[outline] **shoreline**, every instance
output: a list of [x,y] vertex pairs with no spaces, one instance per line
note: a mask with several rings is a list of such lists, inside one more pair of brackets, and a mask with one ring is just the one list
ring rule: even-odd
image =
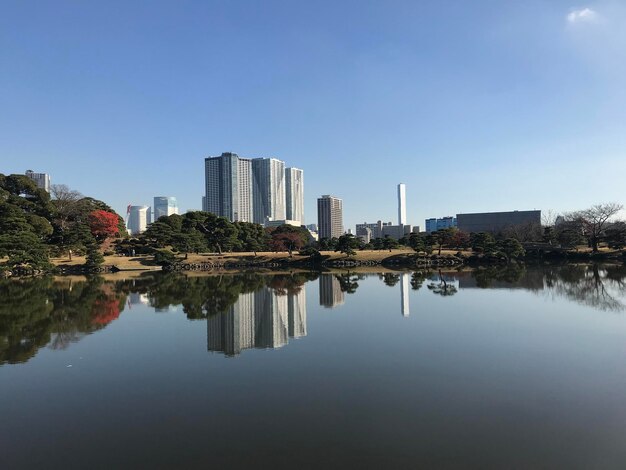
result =
[[[506,265],[505,260],[480,256],[470,251],[442,250],[441,255],[435,254],[417,256],[414,251],[406,249],[395,249],[390,252],[382,250],[363,250],[350,257],[333,251],[323,251],[318,258],[300,255],[295,251],[291,257],[287,252],[230,253],[218,254],[214,253],[190,254],[185,258],[181,255],[173,264],[162,266],[155,264],[153,255],[140,255],[131,257],[116,255],[106,256],[103,266],[91,270],[84,266],[84,257],[75,257],[71,260],[64,258],[53,258],[49,261],[55,266],[52,271],[31,273],[14,273],[7,277],[20,277],[26,275],[57,275],[64,276],[94,274],[112,274],[141,275],[151,272],[171,271],[190,272],[268,272],[301,270],[306,271],[316,270],[364,268],[382,269],[407,268],[425,269],[471,267]],[[626,263],[626,251],[605,251],[598,253],[572,251],[546,254],[529,253],[525,256],[512,262],[526,264],[544,263],[599,262]]]

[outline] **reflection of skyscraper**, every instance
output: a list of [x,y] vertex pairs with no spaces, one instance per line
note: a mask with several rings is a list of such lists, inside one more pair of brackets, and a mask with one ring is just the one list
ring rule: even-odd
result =
[[254,309],[254,293],[240,294],[236,303],[230,307],[229,311],[224,313],[210,316],[207,320],[207,336],[208,350],[224,352],[225,354],[230,356],[239,354],[244,349],[254,347],[254,323],[255,318]]
[[321,274],[319,278],[319,287],[320,305],[328,308],[332,308],[344,304],[344,294],[341,290],[341,287],[339,282],[333,274]]
[[141,293],[133,292],[128,295],[128,303],[132,305],[139,305],[137,304],[148,305],[149,303],[149,299],[147,294],[143,293]]
[[268,288],[265,288],[255,292],[255,347],[262,348],[277,348],[286,344],[288,340],[288,318],[287,297],[276,295],[274,291]]
[[401,290],[401,311],[403,316],[409,316],[410,312],[409,291],[410,277],[410,273],[402,273],[401,276],[400,288]]
[[288,332],[290,337],[298,338],[307,335],[306,324],[306,295],[304,287],[297,293],[289,294],[287,299],[288,303]]
[[207,320],[207,346],[209,351],[222,352],[229,356],[239,355],[244,349],[255,348],[277,348],[286,345],[289,337],[300,337],[306,335],[306,302],[305,289],[303,285],[301,291],[296,294],[279,295],[272,289],[264,287],[253,293],[240,294],[238,300],[227,312],[210,316]]

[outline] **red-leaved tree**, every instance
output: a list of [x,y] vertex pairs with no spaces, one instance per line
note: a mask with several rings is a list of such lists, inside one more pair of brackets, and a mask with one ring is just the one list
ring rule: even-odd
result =
[[300,250],[304,246],[304,242],[299,234],[295,232],[284,232],[280,233],[276,231],[271,234],[271,238],[269,243],[270,247],[273,251],[288,251],[291,257],[293,250]]
[[89,214],[88,219],[90,230],[92,234],[98,241],[102,241],[119,233],[118,221],[119,221],[118,217],[116,214],[103,210],[95,210]]

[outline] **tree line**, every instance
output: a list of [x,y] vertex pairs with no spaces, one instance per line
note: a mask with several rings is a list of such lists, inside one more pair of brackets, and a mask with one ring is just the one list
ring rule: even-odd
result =
[[75,253],[88,255],[88,259],[95,265],[101,262],[103,245],[112,238],[127,236],[124,220],[103,202],[83,195],[63,185],[52,185],[50,195],[45,190],[38,188],[34,181],[24,175],[8,175],[0,174],[0,271],[17,269],[44,270],[51,268],[48,257]]

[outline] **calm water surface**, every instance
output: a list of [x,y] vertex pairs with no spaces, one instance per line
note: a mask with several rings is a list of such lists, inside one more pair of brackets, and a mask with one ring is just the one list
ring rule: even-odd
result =
[[491,468],[626,469],[626,267],[573,265],[544,268],[481,269],[477,271],[263,275],[186,276],[163,274],[132,280],[62,278],[0,281],[0,468]]

